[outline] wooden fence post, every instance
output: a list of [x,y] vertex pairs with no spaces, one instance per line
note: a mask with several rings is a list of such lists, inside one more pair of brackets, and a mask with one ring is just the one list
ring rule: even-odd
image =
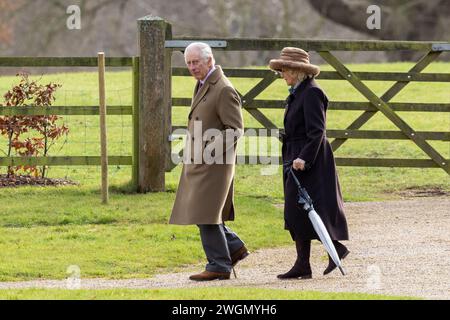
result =
[[100,120],[101,159],[101,185],[102,203],[107,204],[109,199],[108,188],[108,164],[107,141],[106,116],[106,103],[105,80],[105,54],[102,52],[98,52],[98,64],[99,86],[99,106]]
[[172,49],[165,49],[165,41],[172,38],[171,25],[161,18],[153,16],[146,16],[138,20],[139,36],[139,86],[140,90],[139,97],[139,165],[138,192],[165,191],[165,172],[167,160],[170,155],[170,145],[169,138],[171,130],[171,57]]
[[133,191],[139,191],[139,149],[139,102],[139,57],[132,57],[132,90],[133,94],[132,99],[132,116],[133,131],[132,157],[132,181]]

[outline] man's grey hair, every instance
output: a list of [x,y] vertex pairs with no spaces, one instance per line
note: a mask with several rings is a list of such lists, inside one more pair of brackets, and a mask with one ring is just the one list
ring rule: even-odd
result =
[[189,51],[196,50],[200,52],[200,55],[203,60],[206,61],[211,57],[212,59],[212,64],[215,65],[215,60],[212,51],[211,47],[208,44],[200,42],[193,42],[187,46],[184,53],[185,58],[186,60],[186,56]]

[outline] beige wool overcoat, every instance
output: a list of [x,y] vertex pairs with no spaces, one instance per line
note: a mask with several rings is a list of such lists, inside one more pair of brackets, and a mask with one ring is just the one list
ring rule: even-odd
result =
[[[216,66],[216,70],[208,77],[204,84],[200,89],[198,82],[195,88],[190,112],[188,118],[188,132],[183,159],[183,166],[175,201],[169,223],[182,225],[199,224],[219,224],[229,220],[234,220],[233,182],[234,178],[237,140],[243,132],[243,121],[240,98],[230,81],[226,78],[220,66]],[[228,134],[231,132],[238,133],[233,136]],[[203,157],[204,154],[210,154],[210,157]]]

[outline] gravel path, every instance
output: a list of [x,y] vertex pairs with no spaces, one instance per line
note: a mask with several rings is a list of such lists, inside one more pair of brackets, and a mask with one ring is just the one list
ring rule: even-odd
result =
[[[153,288],[190,288],[208,286],[224,286],[270,288],[297,290],[313,290],[331,292],[361,292],[392,295],[405,295],[431,299],[450,299],[450,197],[418,198],[410,200],[379,202],[345,203],[351,239],[347,244],[351,254],[343,261],[348,274],[344,278],[337,270],[325,277],[321,274],[327,263],[326,255],[320,243],[313,242],[312,255],[313,280],[293,280],[281,281],[275,278],[277,274],[288,270],[295,259],[295,250],[293,246],[282,248],[257,250],[237,266],[238,278],[227,281],[215,281],[204,283],[199,283],[188,280],[188,275],[202,270],[201,265],[187,267],[185,273],[161,274],[149,279],[110,280],[104,279],[81,279],[81,289],[134,288],[148,289]],[[67,288],[67,280],[39,280],[22,282],[0,282],[0,289],[37,287],[44,288]]]

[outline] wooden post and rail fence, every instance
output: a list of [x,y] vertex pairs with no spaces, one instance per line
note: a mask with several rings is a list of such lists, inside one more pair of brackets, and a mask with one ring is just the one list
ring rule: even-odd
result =
[[[429,159],[336,158],[337,166],[440,168],[450,175],[450,159],[446,159],[428,142],[435,140],[450,142],[450,132],[415,131],[398,113],[402,111],[413,112],[431,112],[450,113],[450,103],[395,103],[389,102],[411,82],[450,82],[450,73],[422,73],[422,71],[442,54],[450,52],[450,42],[402,41],[357,41],[327,40],[226,38],[216,39],[172,37],[171,24],[158,17],[148,16],[138,20],[139,55],[135,57],[105,57],[105,67],[130,67],[132,74],[132,105],[112,105],[107,107],[107,115],[123,115],[132,117],[132,156],[108,156],[107,165],[132,165],[132,183],[138,192],[165,191],[165,172],[173,170],[171,136],[174,129],[184,127],[172,126],[171,115],[173,106],[190,107],[191,99],[172,97],[172,76],[190,76],[186,68],[171,67],[171,59],[173,51],[183,51],[188,44],[194,41],[206,42],[215,50],[242,51],[280,51],[283,47],[292,46],[317,52],[335,71],[321,71],[318,79],[347,81],[368,100],[363,102],[330,101],[329,110],[350,110],[363,112],[344,130],[327,130],[327,137],[334,138],[331,145],[335,151],[350,139],[393,139],[410,140],[427,155]],[[422,52],[422,58],[407,72],[352,72],[330,51],[391,51],[408,50]],[[259,110],[266,108],[276,109],[283,108],[283,101],[254,99],[278,78],[272,71],[259,69],[242,69],[224,68],[224,73],[229,77],[261,79],[251,90],[241,95],[244,109],[265,128],[282,130]],[[98,57],[0,57],[0,67],[98,67]],[[67,157],[0,157],[0,166],[31,165],[66,166],[75,165],[101,165],[101,156],[79,156]],[[99,106],[52,106],[48,107],[0,107],[0,116],[25,115],[100,115]],[[378,113],[382,113],[399,130],[359,130],[362,126]],[[390,81],[395,83],[379,97],[362,81]]]

